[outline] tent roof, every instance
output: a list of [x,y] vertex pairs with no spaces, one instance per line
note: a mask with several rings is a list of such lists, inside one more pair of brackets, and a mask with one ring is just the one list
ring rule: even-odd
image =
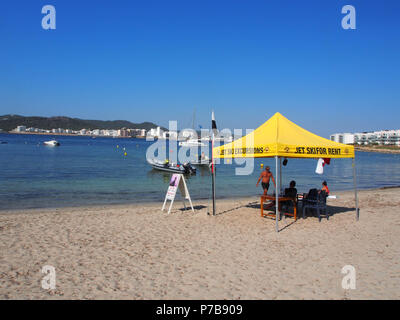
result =
[[213,154],[215,158],[255,157],[273,157],[275,156],[297,158],[354,158],[354,146],[337,143],[314,134],[302,128],[289,120],[278,112],[262,125],[247,135],[230,143],[213,149]]

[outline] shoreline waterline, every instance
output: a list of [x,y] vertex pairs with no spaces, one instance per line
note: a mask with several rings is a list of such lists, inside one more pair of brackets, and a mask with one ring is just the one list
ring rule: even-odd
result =
[[[141,208],[139,207],[148,208],[159,207],[161,209],[164,199],[157,201],[145,201],[127,202],[115,203],[93,204],[83,204],[73,205],[75,204],[60,206],[25,207],[15,208],[0,208],[0,215],[18,214],[22,211],[27,212],[38,213],[57,210],[66,210],[70,209],[74,211],[81,209],[89,209],[96,210],[110,208],[115,209],[119,207],[122,209],[129,208]],[[217,197],[217,203],[228,203],[234,201],[258,201],[262,193],[253,196],[225,197]],[[361,189],[357,189],[358,193],[361,194],[366,192],[377,191],[375,192],[387,190],[400,189],[400,186],[389,186],[385,187]],[[353,195],[355,190],[335,190],[330,194],[335,195]],[[201,204],[208,203],[211,211],[211,199],[202,198],[204,199],[192,199],[193,206],[196,207],[196,204],[201,203]],[[177,200],[174,205],[174,207],[179,208],[183,205],[180,199],[180,195],[177,195]]]

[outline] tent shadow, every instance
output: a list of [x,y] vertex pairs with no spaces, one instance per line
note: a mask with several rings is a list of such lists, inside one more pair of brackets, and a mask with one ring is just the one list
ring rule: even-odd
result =
[[[331,217],[337,214],[340,214],[356,210],[356,208],[352,207],[348,207],[336,206],[328,205],[327,208],[329,213],[329,217]],[[308,218],[317,217],[317,214],[315,209],[307,209],[305,214],[305,218],[310,217]],[[245,207],[260,210],[260,203],[256,201],[245,205]],[[268,206],[268,204],[264,203],[264,211],[269,212],[272,214],[275,212],[275,206]],[[303,211],[302,206],[299,206],[298,209],[297,213],[297,217],[298,219],[303,217]],[[325,217],[325,213],[321,213],[321,218]],[[274,219],[273,217],[265,217],[268,218]],[[293,217],[288,216],[286,218],[291,218]],[[286,227],[290,225],[285,226]]]
[[284,230],[293,224],[296,223],[297,219],[296,221],[293,219],[294,220],[289,223],[287,223],[281,228],[279,228],[278,232],[280,232]]
[[[256,201],[254,202],[252,202],[246,205],[244,206],[248,208],[259,209],[260,211],[260,203]],[[266,210],[269,208],[266,205],[268,204],[264,203],[264,210]]]
[[[241,208],[249,208],[254,209],[258,211],[260,210],[260,204],[258,201],[254,201],[247,204],[234,207],[218,213],[215,215],[220,215],[228,213],[237,210]],[[351,211],[355,211],[355,208],[344,207],[338,206],[334,206],[328,205],[329,218],[334,215],[344,213]],[[279,229],[279,233],[289,227],[297,221],[291,216],[286,216],[284,219],[283,215],[280,219],[280,223],[285,222],[285,225]],[[305,219],[310,218],[318,218],[316,212],[313,212],[313,210],[307,210],[306,212]],[[264,203],[264,211],[273,214],[275,213],[275,207],[268,206],[268,203]],[[297,214],[297,220],[302,218],[302,208],[303,207],[299,206]],[[264,219],[275,220],[275,217],[270,216],[264,216]],[[321,219],[325,218],[325,214],[321,214]],[[205,206],[196,206],[199,207],[205,208]]]
[[[196,205],[192,207],[195,209],[193,210],[200,210],[208,207],[204,206],[205,205]],[[178,210],[182,211],[186,211],[191,210],[191,209],[190,205],[187,205],[186,208],[179,208]]]
[[[356,210],[356,208],[352,207],[348,207],[334,206],[328,205],[327,208],[329,215],[329,217],[331,217],[337,214],[340,214]],[[305,214],[305,218],[309,217],[311,218],[313,217],[318,218],[317,215],[317,213],[315,209],[308,209]],[[303,212],[301,207],[299,211],[299,216],[301,216],[302,218]],[[324,212],[322,213],[321,214],[321,218],[326,218],[325,212]]]
[[219,212],[215,215],[220,215],[230,212],[234,211],[241,208],[247,207],[247,205],[242,205],[232,208],[226,210],[221,212]]
[[[279,220],[280,222],[280,227],[282,223],[286,223],[285,224],[284,226],[279,228],[278,232],[281,232],[292,225],[298,221],[293,219],[295,218],[291,216],[285,216],[285,217],[282,215]],[[275,206],[268,206],[268,204],[264,203],[264,211],[273,214],[275,214]],[[260,210],[260,205],[261,204],[256,201],[246,205],[246,207],[258,210]],[[270,220],[275,221],[275,216],[265,216],[262,218]],[[299,216],[297,216],[297,219],[299,219]]]
[[329,211],[330,215],[338,214],[356,210],[356,208],[352,207],[353,208],[348,207],[344,207],[334,206],[329,205],[327,206]]

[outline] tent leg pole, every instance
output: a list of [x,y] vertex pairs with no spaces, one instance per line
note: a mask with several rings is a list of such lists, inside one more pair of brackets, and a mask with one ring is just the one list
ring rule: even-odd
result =
[[216,214],[216,198],[215,181],[215,169],[213,153],[214,143],[214,133],[212,136],[212,152],[211,150],[212,156],[212,193],[212,200],[213,212],[213,216],[217,215]]
[[[280,165],[279,174],[280,172],[279,179],[280,179],[279,184],[280,188],[279,189],[280,193],[283,193],[282,176],[282,159],[280,156],[279,161]],[[287,215],[283,214],[283,218],[285,223],[286,223],[286,216]]]
[[354,190],[355,194],[355,198],[356,214],[356,221],[360,220],[359,219],[359,214],[358,199],[357,188],[356,171],[356,167],[355,158],[352,159],[353,174]]
[[275,156],[276,171],[276,189],[275,187],[276,201],[275,205],[276,207],[276,232],[279,232],[279,193],[280,186],[279,183],[279,173],[278,160],[278,156]]
[[280,189],[279,188],[280,192],[282,188],[282,158],[279,158],[280,166],[280,170],[279,168],[280,176],[279,174],[280,183],[279,181]]

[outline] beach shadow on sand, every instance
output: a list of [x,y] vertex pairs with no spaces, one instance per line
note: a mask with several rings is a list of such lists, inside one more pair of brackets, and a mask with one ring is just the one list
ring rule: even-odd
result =
[[247,207],[247,205],[239,205],[239,206],[228,209],[217,213],[216,215],[220,215],[224,214],[237,210],[241,208]]
[[[329,215],[329,218],[337,214],[340,214],[348,212],[354,211],[357,209],[353,207],[345,207],[328,205],[327,207],[327,211]],[[305,213],[305,219],[310,218],[318,218],[318,217],[316,209],[307,209]],[[325,215],[325,211],[321,211],[321,220],[328,217]],[[302,218],[303,216],[303,212],[301,207],[298,214],[298,216]]]
[[[295,221],[293,216],[281,216],[279,221],[286,223],[279,230],[280,233],[295,223],[301,218],[303,217],[302,212],[302,208],[301,206],[298,208],[297,219]],[[260,208],[260,204],[258,201],[254,201],[247,204],[237,206],[221,212],[218,212],[217,215],[221,215],[243,208],[250,208],[258,211],[259,213]],[[351,211],[355,211],[355,208],[344,207],[338,206],[334,206],[328,205],[327,208],[328,208],[329,218],[337,214],[345,213]],[[269,213],[274,214],[275,212],[275,206],[268,205],[268,203],[264,203],[264,209],[265,213]],[[307,210],[306,212],[305,219],[309,218],[313,218],[318,219],[317,215],[316,210]],[[266,219],[275,220],[275,216],[265,216],[262,218]],[[321,213],[321,220],[325,218],[326,220],[326,215],[323,213]],[[294,211],[292,206],[290,211]],[[199,206],[204,208],[206,206]]]
[[[357,210],[353,207],[345,207],[328,205],[327,208],[330,217],[334,216],[334,215]],[[305,218],[310,217],[317,217],[317,214],[315,209],[307,209],[305,214]],[[245,205],[245,207],[260,210],[260,203],[256,201]],[[273,213],[275,212],[275,206],[272,207],[265,203],[264,204],[264,211],[270,212]],[[303,210],[301,206],[299,206],[298,209],[297,215],[298,219],[303,217]],[[321,213],[321,218],[325,217],[325,213]],[[287,217],[290,218],[292,217]]]
[[[241,205],[237,206],[231,208],[217,213],[217,215],[225,214],[243,208],[249,208],[259,212],[260,210],[260,203],[257,201],[253,201],[246,204]],[[294,220],[294,217],[290,216],[280,217],[279,221],[285,221],[285,225],[278,231],[282,231],[287,228],[303,217],[302,213],[303,213],[301,205],[299,206],[297,216],[297,220]],[[355,211],[355,208],[349,207],[345,207],[328,205],[327,208],[328,208],[329,218],[337,214],[346,213],[346,212]],[[316,210],[312,209],[312,210],[308,209],[306,212],[305,219],[309,218],[313,218],[318,219]],[[275,206],[271,206],[264,202],[264,209],[265,213],[269,213],[274,214],[275,212]],[[276,220],[274,216],[264,216],[264,219]],[[326,220],[326,215],[323,213],[321,213],[321,220],[325,218]],[[289,213],[293,211],[293,207],[290,207]],[[204,208],[206,206],[198,206]]]
[[[196,205],[192,207],[194,208],[192,209],[196,210],[200,210],[208,207],[204,206],[205,205]],[[191,210],[190,204],[189,207],[187,204],[186,208],[181,208],[177,210],[184,211]]]

